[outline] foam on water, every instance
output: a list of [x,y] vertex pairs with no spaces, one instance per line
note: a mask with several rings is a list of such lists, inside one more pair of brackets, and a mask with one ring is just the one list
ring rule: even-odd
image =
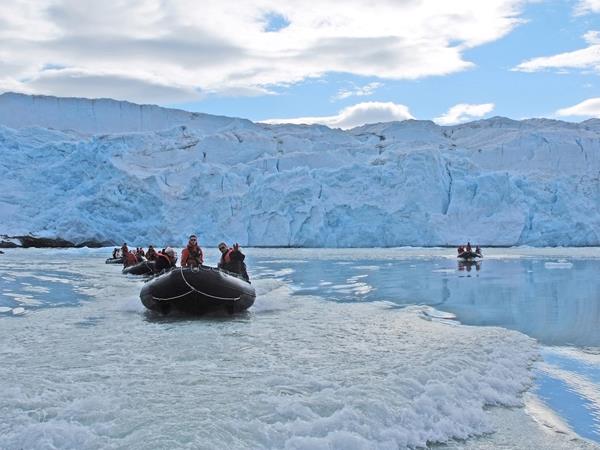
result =
[[[2,360],[7,358],[14,365],[9,373],[2,373],[4,396],[3,417],[11,417],[11,426],[1,428],[0,447],[31,447],[45,442],[50,446],[88,448],[122,446],[132,448],[174,446],[309,448],[328,446],[334,448],[395,448],[463,438],[492,430],[484,414],[484,405],[520,405],[519,394],[529,383],[528,363],[537,355],[533,343],[522,335],[497,329],[451,328],[418,320],[413,314],[397,312],[391,316],[387,309],[344,304],[325,308],[317,299],[301,298],[302,306],[265,315],[261,307],[250,316],[231,320],[155,322],[140,315],[105,316],[90,327],[75,326],[84,318],[71,309],[61,323],[41,323],[43,336],[36,335],[21,344],[3,332]],[[18,332],[17,322],[9,323],[8,330]],[[44,310],[36,319],[49,314]]]
[[[391,302],[351,303],[326,302],[321,297],[295,294],[284,270],[276,279],[271,269],[253,273],[258,296],[254,307],[248,313],[233,317],[211,317],[200,320],[158,318],[143,311],[138,296],[143,280],[123,277],[118,267],[105,266],[103,259],[82,251],[78,265],[66,279],[78,285],[79,307],[41,308],[18,319],[0,315],[0,391],[0,448],[344,448],[405,448],[474,437],[496,430],[502,422],[490,406],[522,407],[521,393],[531,385],[530,366],[540,353],[535,341],[517,332],[494,327],[482,328],[440,323],[453,318],[429,307],[399,308]],[[531,439],[528,435],[511,436],[515,449]],[[60,260],[64,256],[48,253],[47,258]],[[424,312],[437,320],[421,320]]]

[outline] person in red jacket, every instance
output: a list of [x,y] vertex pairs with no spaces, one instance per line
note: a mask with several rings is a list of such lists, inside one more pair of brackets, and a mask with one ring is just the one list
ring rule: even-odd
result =
[[181,258],[181,267],[197,267],[203,264],[203,254],[202,249],[198,246],[197,241],[196,235],[190,235],[187,247],[182,251]]
[[157,252],[155,261],[154,272],[158,274],[164,271],[169,271],[176,266],[177,256],[176,252],[170,247],[168,247],[161,252]]
[[128,267],[134,265],[138,263],[138,259],[133,251],[129,251],[124,255],[123,259],[123,263],[124,267]]

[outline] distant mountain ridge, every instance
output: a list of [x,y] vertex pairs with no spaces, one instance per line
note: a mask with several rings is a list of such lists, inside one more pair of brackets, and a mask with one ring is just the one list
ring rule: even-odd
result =
[[600,119],[572,123],[548,119],[515,120],[497,117],[443,128],[430,121],[411,121],[371,124],[345,131],[318,125],[266,125],[242,119],[201,114],[125,102],[2,94],[0,98],[0,176],[4,183],[0,195],[0,233],[13,236],[34,233],[42,237],[61,238],[73,242],[127,242],[142,245],[182,244],[190,232],[200,233],[202,242],[236,241],[244,245],[333,247],[414,246],[451,245],[469,240],[483,245],[600,245]]

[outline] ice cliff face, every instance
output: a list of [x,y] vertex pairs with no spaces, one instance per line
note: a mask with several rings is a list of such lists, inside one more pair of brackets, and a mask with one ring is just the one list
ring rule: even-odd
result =
[[36,127],[50,128],[87,134],[155,131],[182,125],[204,131],[215,131],[216,128],[247,121],[243,119],[229,118],[158,107],[154,105],[141,105],[109,99],[64,98],[49,96],[34,96],[12,93],[0,94],[0,124],[13,128]]
[[519,121],[497,118],[444,128],[427,121],[409,121],[368,125],[344,132],[320,126],[259,125],[246,120],[212,116],[106,100],[63,99],[6,94],[0,96],[0,203],[0,234],[35,234],[72,240],[126,241],[134,245],[183,245],[189,232],[199,233],[203,244],[214,244],[221,240],[248,245],[349,247],[354,246],[448,245],[469,241],[485,245],[600,245],[600,120],[591,120],[578,124],[539,119]]

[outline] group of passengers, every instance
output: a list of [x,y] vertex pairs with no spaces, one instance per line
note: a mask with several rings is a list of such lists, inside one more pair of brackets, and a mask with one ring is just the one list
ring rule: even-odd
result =
[[[129,250],[125,242],[121,248],[121,255],[123,255],[123,264],[125,268],[145,260],[154,261],[154,272],[157,273],[176,267],[177,257],[176,251],[171,247],[164,248],[158,252],[151,244],[146,252],[141,248],[136,248],[136,252]],[[249,281],[245,260],[245,256],[240,249],[239,244],[235,243],[231,248],[225,242],[221,242],[218,246],[221,256],[218,268],[241,276],[244,280]],[[183,250],[181,256],[181,267],[186,268],[195,268],[203,265],[204,259],[202,250],[198,243],[197,235],[192,234],[189,238],[188,244]],[[113,251],[113,257],[118,252],[118,248]]]
[[467,242],[466,246],[460,245],[457,249],[457,251],[459,256],[464,253],[474,253],[479,256],[482,256],[481,248],[477,245],[474,252],[473,251],[470,242]]

